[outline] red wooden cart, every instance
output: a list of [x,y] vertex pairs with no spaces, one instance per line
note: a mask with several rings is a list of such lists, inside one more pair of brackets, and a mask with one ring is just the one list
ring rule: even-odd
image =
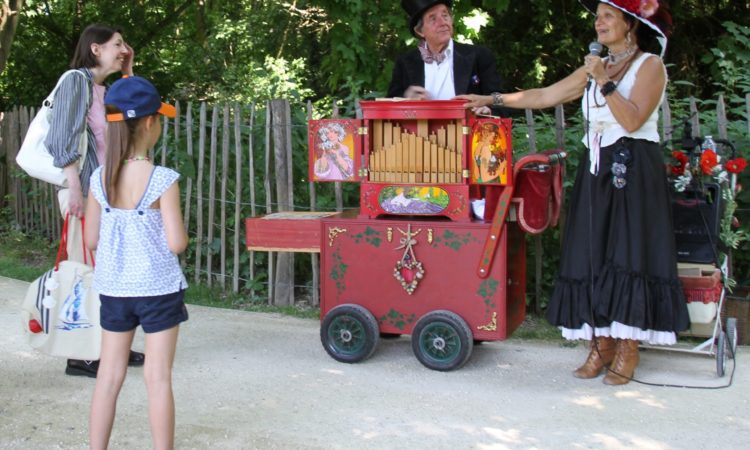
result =
[[[310,120],[310,176],[312,181],[351,181],[360,183],[360,209],[343,213],[313,212],[278,213],[246,220],[247,246],[250,250],[321,252],[321,341],[328,354],[338,361],[353,363],[367,359],[374,351],[381,336],[411,334],[414,354],[428,368],[447,371],[459,368],[469,359],[475,341],[505,340],[525,319],[526,259],[524,233],[539,233],[556,222],[562,187],[561,152],[529,155],[512,164],[511,119],[475,117],[464,109],[461,101],[362,101],[363,119]],[[471,212],[486,197],[487,212]]]

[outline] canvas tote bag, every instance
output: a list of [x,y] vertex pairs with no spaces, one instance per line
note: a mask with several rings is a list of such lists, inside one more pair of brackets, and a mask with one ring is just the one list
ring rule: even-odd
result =
[[[25,335],[32,348],[49,355],[84,360],[99,360],[101,345],[100,306],[99,294],[93,289],[94,268],[75,261],[63,260],[66,246],[68,217],[66,217],[63,229],[56,265],[29,285],[22,307],[22,323]],[[90,258],[92,252],[83,250]]]
[[[76,70],[68,70],[61,76],[52,92],[48,96],[30,124],[21,147],[16,157],[17,164],[30,176],[55,185],[63,187],[67,187],[67,179],[62,169],[54,166],[54,160],[44,143],[49,131],[53,105],[54,97],[62,82],[67,76],[86,76],[83,72]],[[79,153],[84,157],[87,150],[87,133],[83,132],[78,147]],[[86,90],[87,101],[88,105],[88,90]],[[79,164],[79,171],[83,165]]]

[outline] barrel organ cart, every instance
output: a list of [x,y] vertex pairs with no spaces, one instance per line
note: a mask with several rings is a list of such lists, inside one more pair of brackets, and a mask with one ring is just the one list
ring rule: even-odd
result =
[[[513,163],[510,119],[477,117],[463,108],[463,101],[361,101],[363,119],[310,120],[309,125],[309,176],[312,181],[360,182],[360,209],[344,212],[282,212],[245,220],[248,250],[320,252],[321,264],[321,341],[328,354],[340,362],[355,363],[371,356],[381,336],[410,334],[414,354],[427,368],[446,371],[459,368],[469,359],[475,341],[505,340],[525,319],[526,258],[525,233],[539,233],[557,221],[562,187],[562,151],[528,155]],[[484,213],[481,199],[487,200]]]

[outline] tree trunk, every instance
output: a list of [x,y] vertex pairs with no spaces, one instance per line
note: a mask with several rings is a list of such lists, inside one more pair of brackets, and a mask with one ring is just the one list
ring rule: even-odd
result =
[[10,51],[20,16],[20,12],[24,5],[24,0],[4,0],[0,12],[0,73],[3,72],[10,55]]

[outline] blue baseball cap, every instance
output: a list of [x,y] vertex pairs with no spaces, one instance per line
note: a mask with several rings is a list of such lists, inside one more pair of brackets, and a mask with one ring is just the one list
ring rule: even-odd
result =
[[131,76],[122,78],[116,81],[109,87],[104,100],[105,105],[115,106],[121,113],[107,114],[107,121],[111,122],[135,119],[158,113],[174,119],[176,112],[174,106],[162,102],[159,94],[155,87],[147,80],[141,77]]

